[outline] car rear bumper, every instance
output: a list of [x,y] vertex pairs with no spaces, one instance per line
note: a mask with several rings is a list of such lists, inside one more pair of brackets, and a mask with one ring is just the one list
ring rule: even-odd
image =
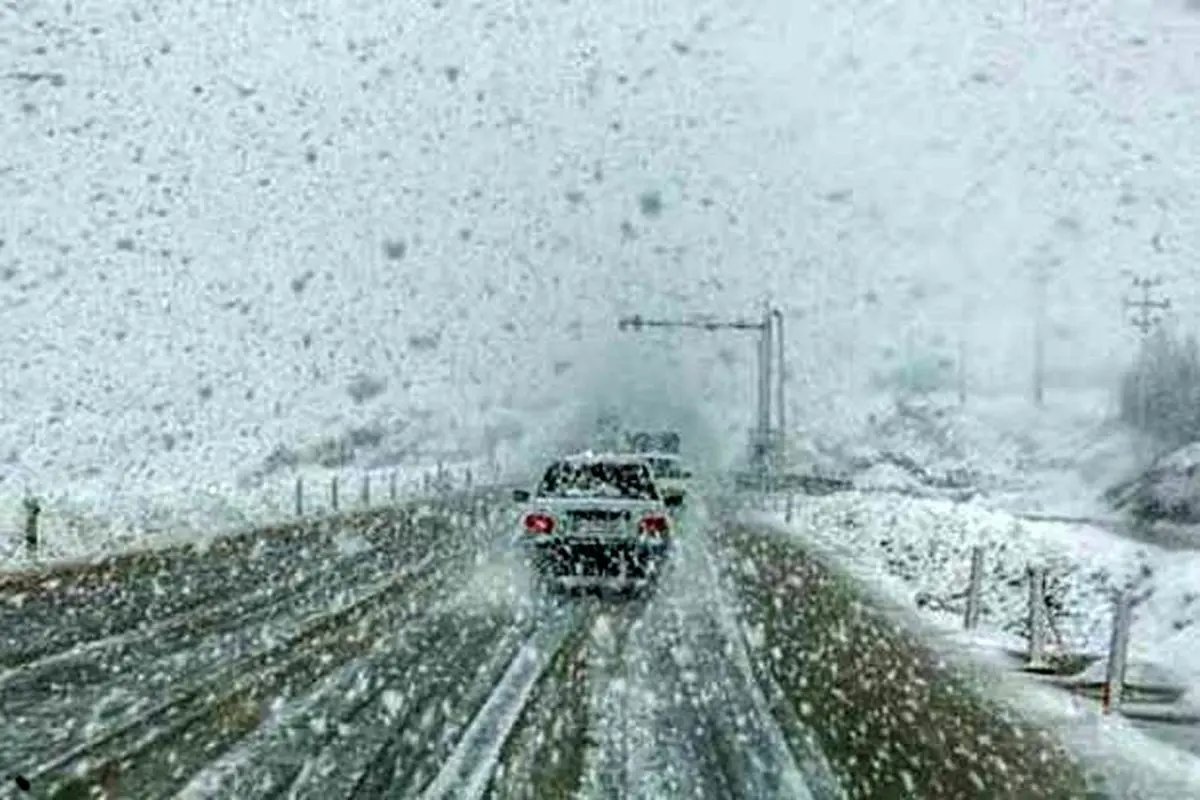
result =
[[642,538],[589,539],[560,537],[522,541],[522,545],[531,560],[540,571],[562,576],[611,575],[632,572],[639,573],[648,571],[669,553],[670,540]]

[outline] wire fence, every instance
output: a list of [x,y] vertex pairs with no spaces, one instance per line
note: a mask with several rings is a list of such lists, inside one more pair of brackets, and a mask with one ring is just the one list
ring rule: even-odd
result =
[[[1018,652],[1008,651],[1016,669],[1030,674],[1047,683],[1099,700],[1104,714],[1117,712],[1126,717],[1170,723],[1200,724],[1200,712],[1176,706],[1186,692],[1185,687],[1166,677],[1131,675],[1129,653],[1135,620],[1135,594],[1128,585],[1113,593],[1107,651],[1103,653],[1085,652],[1071,646],[1060,633],[1057,622],[1065,611],[1050,589],[1049,570],[1045,565],[1031,563],[1026,567],[1025,586],[1027,592],[1024,632],[1025,648]],[[962,630],[968,634],[979,632],[985,607],[984,598],[988,581],[998,579],[990,573],[984,546],[975,545],[970,551],[970,564],[965,585],[947,586],[944,593],[960,614]],[[791,492],[775,493],[749,492],[742,495],[749,507],[782,514],[786,523],[793,522],[801,496]]]
[[20,569],[61,560],[73,560],[139,548],[152,548],[223,535],[297,519],[307,519],[362,510],[380,509],[423,497],[434,498],[498,479],[499,467],[484,460],[466,463],[399,466],[376,469],[336,470],[314,469],[276,476],[252,485],[211,484],[161,487],[149,492],[82,493],[52,492],[9,498],[0,507],[0,566]]

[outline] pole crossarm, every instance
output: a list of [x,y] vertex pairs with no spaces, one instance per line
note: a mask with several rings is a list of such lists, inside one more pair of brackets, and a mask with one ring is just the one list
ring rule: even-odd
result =
[[623,317],[617,322],[620,330],[632,329],[638,331],[647,328],[688,328],[708,331],[725,330],[749,330],[762,331],[767,327],[767,323],[742,320],[720,321],[697,319],[666,320],[642,318],[639,314],[631,317]]
[[1135,310],[1134,316],[1130,321],[1144,336],[1161,321],[1162,317],[1153,311],[1166,311],[1171,309],[1171,303],[1169,297],[1158,300],[1151,299],[1151,290],[1161,285],[1164,281],[1158,277],[1151,278],[1139,277],[1134,277],[1132,281],[1135,288],[1141,290],[1141,297],[1136,300],[1125,298],[1123,304],[1126,310]]

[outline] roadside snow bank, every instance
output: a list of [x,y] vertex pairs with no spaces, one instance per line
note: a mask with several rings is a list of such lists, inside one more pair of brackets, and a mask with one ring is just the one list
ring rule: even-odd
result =
[[1104,494],[1111,505],[1125,514],[1151,536],[1158,536],[1195,545],[1200,539],[1200,442],[1196,442],[1165,454],[1134,478],[1117,484]]
[[1007,642],[1018,643],[1026,630],[1027,596],[1026,568],[1033,564],[1048,568],[1048,591],[1054,628],[1064,647],[1077,651],[1104,653],[1109,639],[1113,597],[1121,587],[1130,586],[1136,596],[1130,658],[1160,664],[1189,686],[1200,686],[1200,653],[1196,647],[1200,609],[1200,554],[1170,552],[1124,539],[1098,528],[1060,523],[1023,521],[1007,513],[939,500],[886,495],[849,493],[806,500],[796,504],[793,530],[850,560],[857,569],[879,577],[881,588],[947,622],[962,619],[973,546],[983,547],[985,572],[980,625],[998,632]]

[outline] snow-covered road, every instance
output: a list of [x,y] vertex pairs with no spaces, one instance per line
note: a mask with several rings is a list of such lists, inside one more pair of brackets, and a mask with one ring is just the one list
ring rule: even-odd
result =
[[995,797],[1082,797],[1082,768],[1060,747],[1013,714],[988,703],[807,557],[803,548],[697,509],[684,517],[673,564],[656,589],[636,597],[547,597],[532,590],[521,566],[504,547],[512,510],[494,503],[483,516],[406,510],[365,514],[337,525],[275,533],[123,561],[114,573],[82,570],[56,578],[0,579],[0,641],[3,769],[29,778],[40,796],[69,796],[73,786],[108,783],[122,796],[238,797],[758,797],[835,798],[983,786]]

